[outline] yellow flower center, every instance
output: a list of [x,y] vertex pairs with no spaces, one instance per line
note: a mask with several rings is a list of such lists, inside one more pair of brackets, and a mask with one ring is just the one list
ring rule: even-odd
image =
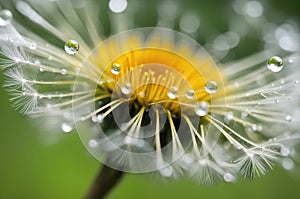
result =
[[183,108],[179,105],[184,105],[189,108],[189,105],[204,101],[211,104],[211,94],[204,89],[209,81],[213,81],[221,85],[222,81],[214,63],[210,57],[203,53],[202,48],[197,50],[190,48],[190,44],[184,43],[177,45],[173,45],[174,41],[164,41],[157,35],[152,36],[150,40],[146,45],[141,42],[138,36],[134,35],[128,37],[126,41],[122,44],[118,38],[113,38],[108,42],[104,44],[98,49],[101,54],[97,60],[98,64],[103,71],[101,78],[108,89],[116,97],[127,96],[131,101],[141,106],[148,107],[154,104],[159,104],[176,114]]

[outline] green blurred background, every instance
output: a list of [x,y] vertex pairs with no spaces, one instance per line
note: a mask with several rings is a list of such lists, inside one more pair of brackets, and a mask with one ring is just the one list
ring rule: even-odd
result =
[[[46,144],[45,140],[41,138],[44,132],[40,129],[28,119],[13,111],[8,100],[8,95],[1,87],[0,92],[0,127],[1,131],[0,136],[0,199],[74,199],[81,198],[88,188],[100,166],[100,163],[89,155],[81,143],[76,133],[65,135],[61,140],[54,144]],[[300,197],[300,177],[297,172],[291,173],[287,173],[280,168],[276,168],[266,176],[259,179],[251,180],[247,180],[239,179],[237,183],[230,184],[222,183],[211,186],[198,185],[189,180],[185,179],[179,181],[161,182],[142,175],[127,174],[116,189],[109,195],[108,199],[131,198],[155,199],[166,198],[204,198],[208,199],[213,198],[221,198],[225,199],[229,198],[258,199],[262,198],[267,199],[296,199]],[[207,8],[205,12],[207,19],[215,18],[218,23],[218,12],[222,10],[223,5],[225,1],[196,1],[185,1],[186,7],[203,8]],[[271,1],[271,4],[285,14],[280,16],[300,17],[297,0],[289,1]],[[0,78],[1,86],[3,82],[3,77],[1,73]],[[145,18],[149,17],[149,24],[151,24],[151,14]],[[205,22],[206,18],[202,17],[201,20]],[[147,20],[142,22],[147,26]],[[144,3],[150,4],[151,0]]]

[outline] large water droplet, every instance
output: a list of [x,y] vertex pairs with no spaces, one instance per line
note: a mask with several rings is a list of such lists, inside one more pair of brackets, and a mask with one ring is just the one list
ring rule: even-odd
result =
[[191,89],[187,90],[187,92],[185,93],[185,97],[188,99],[193,99],[195,96],[195,91],[192,89]]
[[281,58],[277,56],[274,56],[270,58],[267,61],[267,68],[273,72],[278,72],[282,70],[283,68],[283,62]]
[[125,8],[126,10],[128,4],[127,0],[110,0],[109,3],[109,8],[112,12],[117,13],[121,13],[121,12],[125,11]]
[[61,130],[62,128],[63,132],[68,133],[72,131],[73,129],[74,128],[70,125],[65,123],[63,123],[61,127]]
[[66,53],[71,54],[69,55],[73,55],[76,54],[79,50],[79,45],[77,41],[73,40],[70,40],[66,42],[64,48]]
[[2,27],[7,25],[10,24],[11,20],[12,21],[13,16],[10,10],[4,9],[5,10],[1,10],[0,13],[0,26],[2,26]]
[[214,81],[209,81],[205,86],[205,91],[210,94],[213,94],[217,92],[218,88],[218,84]]
[[120,64],[116,63],[114,63],[113,65],[112,63],[111,69],[111,73],[115,75],[118,75],[120,73],[121,69],[121,68]]
[[173,86],[171,87],[170,87],[167,94],[170,99],[175,99],[177,96],[178,92],[178,88],[174,86]]
[[127,83],[121,87],[121,92],[126,95],[131,93],[132,90],[131,85],[130,83]]
[[207,115],[210,106],[208,102],[202,101],[204,102],[200,102],[196,105],[195,109],[195,113],[199,116],[203,116]]

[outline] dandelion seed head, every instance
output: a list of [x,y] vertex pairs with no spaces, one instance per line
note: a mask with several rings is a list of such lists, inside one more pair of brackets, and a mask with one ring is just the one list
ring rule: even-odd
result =
[[[110,0],[106,6],[111,12],[107,13],[112,20],[110,36],[105,37],[101,27],[101,20],[97,18],[96,2],[87,1],[76,6],[58,1],[46,1],[44,6],[40,1],[18,1],[0,12],[0,52],[5,58],[1,57],[0,61],[6,77],[5,86],[11,96],[12,105],[22,113],[30,116],[46,118],[44,124],[58,127],[62,132],[69,133],[76,129],[83,143],[92,155],[108,166],[127,172],[140,173],[156,172],[166,178],[177,178],[187,175],[201,183],[213,183],[218,180],[234,183],[239,176],[250,178],[262,176],[277,163],[288,171],[295,167],[293,152],[299,142],[299,125],[296,120],[299,113],[299,45],[299,31],[291,21],[280,25],[266,19],[266,23],[255,23],[267,13],[262,3],[257,1],[234,1],[232,6],[235,12],[227,30],[207,39],[204,48],[194,40],[202,33],[198,12],[182,12],[178,1],[167,0],[157,3],[158,15],[157,28],[138,28],[133,24],[134,3],[129,3],[125,0]],[[247,37],[247,30],[252,30],[259,35],[261,51],[249,56],[231,61]],[[15,10],[13,6],[29,21],[25,28],[20,19],[7,9]],[[165,28],[176,25],[183,32],[193,37]],[[205,18],[201,18],[201,26],[205,26]],[[242,29],[235,24],[242,24]]]

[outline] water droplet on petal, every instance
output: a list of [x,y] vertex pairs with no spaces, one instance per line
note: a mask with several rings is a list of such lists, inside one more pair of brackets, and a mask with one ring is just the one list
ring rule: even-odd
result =
[[167,94],[170,99],[175,99],[177,96],[178,92],[178,88],[174,86],[173,86],[171,87],[170,87]]
[[11,20],[12,21],[13,16],[10,10],[4,9],[5,10],[1,10],[0,13],[0,26],[2,26],[2,27],[7,25],[10,24]]
[[63,123],[61,127],[61,130],[62,128],[63,132],[68,133],[72,131],[73,129],[74,128],[70,125],[65,123]]
[[204,102],[200,102],[196,105],[195,109],[195,113],[199,116],[203,116],[207,115],[210,106],[208,102],[202,101]]
[[73,55],[76,54],[79,50],[79,45],[77,41],[73,40],[70,40],[66,42],[64,48],[66,53],[71,54],[69,55]]
[[233,182],[237,179],[236,178],[233,174],[229,173],[225,173],[223,176],[224,181],[229,182]]
[[118,75],[120,73],[121,69],[121,68],[120,64],[116,63],[114,63],[113,65],[112,63],[111,69],[111,73],[115,75]]
[[131,85],[129,82],[127,83],[123,86],[121,88],[121,92],[126,95],[131,93],[132,90]]
[[189,89],[185,94],[185,97],[188,99],[193,99],[195,96],[195,91],[193,89]]
[[267,62],[267,68],[273,72],[278,72],[282,70],[284,65],[283,66],[283,62],[281,58],[277,56],[272,56],[274,57],[269,58]]
[[214,81],[209,81],[205,86],[205,91],[210,94],[213,94],[217,92],[218,88],[218,84]]

